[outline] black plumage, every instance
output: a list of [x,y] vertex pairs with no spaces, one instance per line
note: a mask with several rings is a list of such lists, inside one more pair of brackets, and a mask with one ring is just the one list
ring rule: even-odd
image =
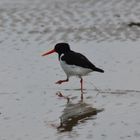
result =
[[61,57],[61,60],[66,62],[67,64],[72,65],[80,66],[81,67],[91,69],[94,71],[101,72],[103,73],[105,71],[101,69],[99,68],[98,68],[88,60],[85,56],[80,53],[75,52],[71,50],[69,44],[67,43],[59,43],[55,45],[55,51],[58,53],[59,57],[59,61],[60,59],[61,54],[65,54]]
[[61,60],[66,62],[67,64],[72,65],[80,66],[81,67],[91,69],[94,71],[100,72],[104,72],[105,71],[101,69],[99,68],[98,68],[89,61],[85,56],[80,53],[75,52],[70,50],[69,52],[65,52],[63,56],[62,55]]

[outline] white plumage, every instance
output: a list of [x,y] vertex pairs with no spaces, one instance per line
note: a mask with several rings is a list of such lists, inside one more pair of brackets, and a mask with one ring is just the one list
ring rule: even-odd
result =
[[86,68],[84,68],[79,66],[73,65],[69,65],[64,61],[61,60],[62,55],[60,58],[60,62],[61,66],[65,73],[66,73],[67,77],[74,76],[78,76],[80,79],[83,75],[84,76],[93,71],[93,70]]

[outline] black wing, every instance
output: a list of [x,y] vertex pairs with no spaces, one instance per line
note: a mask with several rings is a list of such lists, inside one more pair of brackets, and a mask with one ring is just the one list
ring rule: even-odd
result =
[[71,52],[68,53],[63,56],[62,55],[62,59],[61,57],[62,61],[64,61],[68,64],[71,65],[75,65],[86,68],[93,69],[96,67],[83,55],[79,53],[71,51]]
[[92,69],[94,71],[102,72],[103,74],[104,70],[103,70],[99,68],[98,68],[93,64],[83,55],[79,53],[72,51],[68,52],[67,54],[63,55],[61,59],[63,60],[61,61],[65,61],[67,64],[71,65],[75,65],[86,68]]

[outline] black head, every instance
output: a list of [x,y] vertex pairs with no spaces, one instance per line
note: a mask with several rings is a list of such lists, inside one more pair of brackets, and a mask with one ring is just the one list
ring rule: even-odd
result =
[[70,47],[68,43],[57,43],[54,48],[54,49],[60,56],[63,52],[64,54],[69,52],[70,51]]
[[54,49],[51,50],[42,54],[42,56],[45,56],[53,53],[56,52],[58,53],[60,59],[61,54],[63,53],[63,54],[67,53],[71,51],[70,48],[69,44],[67,43],[59,43],[55,45]]

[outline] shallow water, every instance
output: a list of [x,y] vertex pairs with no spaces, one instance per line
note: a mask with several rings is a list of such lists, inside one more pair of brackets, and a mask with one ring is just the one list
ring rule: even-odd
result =
[[[135,139],[140,140],[140,118],[139,120],[140,105],[139,101],[140,95],[140,54],[139,40],[140,32],[140,27],[136,25],[130,26],[132,22],[138,23],[140,18],[140,2],[127,0],[122,1],[116,0],[106,0],[98,1],[86,0],[88,1],[80,0],[79,1],[73,0],[26,0],[22,1],[16,0],[1,0],[0,3],[0,140],[32,140],[44,140],[48,139],[53,140],[77,139],[75,140],[96,139],[100,140],[105,139],[109,140],[128,139],[126,140]],[[41,57],[42,52],[53,48],[56,43],[61,41],[65,41],[70,43],[72,49],[80,52],[87,56],[94,64],[106,70],[104,74],[97,73],[93,73],[84,78],[84,84],[85,92],[83,101],[81,102],[79,89],[80,85],[79,79],[72,77],[69,83],[61,85],[54,85],[55,81],[66,77],[61,68],[57,59],[57,54],[46,57]],[[76,114],[79,110],[93,111],[93,109],[98,112],[89,116]],[[70,104],[64,99],[57,96],[58,91],[62,93],[70,98]],[[62,117],[69,120],[74,116],[74,121],[65,123],[66,127],[62,127]],[[67,109],[69,113],[66,116]]]

